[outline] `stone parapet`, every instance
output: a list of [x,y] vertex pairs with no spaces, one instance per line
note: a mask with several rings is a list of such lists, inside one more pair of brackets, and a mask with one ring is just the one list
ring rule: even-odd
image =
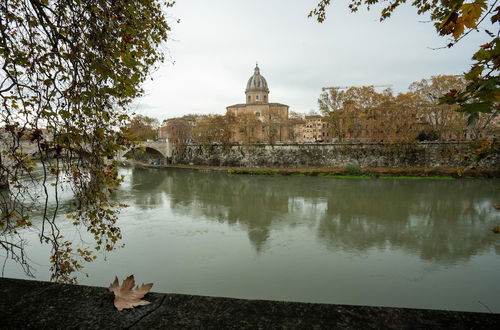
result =
[[174,294],[150,293],[144,297],[152,304],[119,312],[113,307],[113,295],[104,288],[61,284],[45,282],[0,278],[0,329],[124,329],[243,329],[432,329],[500,329],[500,314],[493,314],[397,308],[303,303],[238,299]]

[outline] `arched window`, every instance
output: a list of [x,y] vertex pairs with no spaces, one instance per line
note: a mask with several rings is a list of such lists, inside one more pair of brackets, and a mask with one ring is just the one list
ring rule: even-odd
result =
[[258,117],[260,117],[260,112],[255,112],[255,115]]
[[259,95],[256,95],[256,99],[258,102],[259,99]]

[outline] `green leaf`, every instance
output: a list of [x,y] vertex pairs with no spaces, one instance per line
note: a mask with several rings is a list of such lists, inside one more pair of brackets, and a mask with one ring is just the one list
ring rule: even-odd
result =
[[480,50],[476,52],[473,56],[473,59],[479,61],[487,61],[491,59],[491,51],[484,49],[480,49]]
[[480,112],[484,113],[488,113],[492,111],[492,102],[480,102],[476,103],[472,103],[463,105],[460,109],[456,111],[463,112],[464,112],[472,114],[476,114]]
[[69,111],[65,110],[61,110],[59,113],[62,119],[66,119],[70,118],[71,114]]
[[474,127],[476,123],[479,118],[479,116],[478,112],[474,112],[476,113],[471,113],[468,118],[467,125],[469,128]]
[[470,80],[474,80],[478,78],[484,70],[484,66],[480,65],[481,66],[474,66],[469,72],[464,75],[465,79]]

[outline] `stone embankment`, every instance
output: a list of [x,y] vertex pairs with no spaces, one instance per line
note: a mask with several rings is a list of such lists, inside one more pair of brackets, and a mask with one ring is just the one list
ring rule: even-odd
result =
[[217,145],[190,145],[178,147],[173,150],[172,159],[172,164],[184,164],[222,166],[251,167],[286,167],[290,168],[303,167],[334,167],[339,168],[347,166],[372,167],[449,167],[453,168],[466,167],[499,167],[500,161],[500,154],[497,150],[486,157],[478,160],[477,148],[468,143],[463,142],[428,142],[424,143],[390,144],[384,143],[332,143],[310,144],[282,144],[270,145],[266,144],[234,145],[229,146]]
[[187,329],[200,328],[223,329],[345,329],[500,329],[500,314],[494,314],[396,308],[300,303],[236,299],[173,294],[149,293],[144,297],[152,304],[129,310],[118,312],[113,306],[113,295],[104,288],[59,284],[44,282],[0,278],[0,329],[116,329],[120,328],[153,329]]

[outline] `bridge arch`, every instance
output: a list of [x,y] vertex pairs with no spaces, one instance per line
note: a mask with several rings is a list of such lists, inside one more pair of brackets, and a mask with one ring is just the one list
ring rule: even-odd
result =
[[141,161],[148,163],[158,164],[162,164],[166,162],[167,156],[162,151],[150,146],[143,146],[141,147],[135,147],[128,150],[123,153],[122,159],[124,160],[133,159]]

